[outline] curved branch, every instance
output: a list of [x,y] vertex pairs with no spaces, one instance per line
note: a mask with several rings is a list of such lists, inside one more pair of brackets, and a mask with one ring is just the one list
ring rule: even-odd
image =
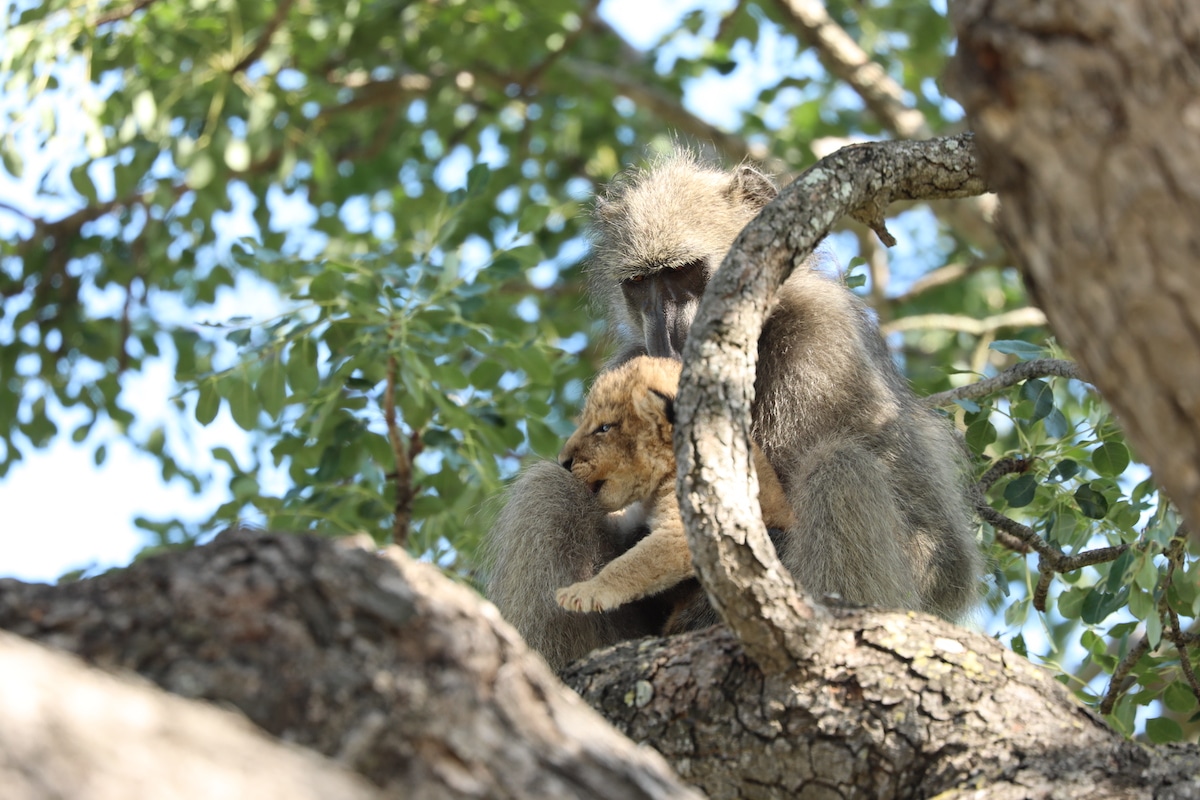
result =
[[1028,379],[1052,376],[1083,380],[1076,365],[1072,362],[1056,359],[1035,359],[1030,361],[1019,363],[990,378],[925,397],[922,401],[928,406],[933,407],[944,406],[961,399],[976,399],[984,397]]
[[742,232],[705,292],[685,348],[677,410],[676,449],[681,509],[701,579],[716,605],[749,654],[766,672],[781,671],[820,655],[823,626],[808,624],[821,612],[797,594],[777,558],[751,498],[755,496],[749,444],[750,409],[757,358],[757,344],[774,293],[842,216],[852,213],[881,230],[883,211],[891,200],[970,197],[986,191],[971,134],[931,141],[874,143],[847,147],[819,162],[794,181]]

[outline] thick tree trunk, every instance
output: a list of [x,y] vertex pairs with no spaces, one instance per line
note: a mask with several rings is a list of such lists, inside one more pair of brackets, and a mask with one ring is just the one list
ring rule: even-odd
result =
[[564,679],[633,739],[653,743],[686,779],[716,798],[748,797],[765,798],[1131,798],[1200,797],[1200,754],[1193,748],[1147,750],[1119,736],[1044,672],[990,639],[916,612],[834,612],[827,624],[824,652],[813,662],[787,676],[765,677],[729,632],[719,628],[688,638],[622,645],[569,667]]
[[140,798],[159,800],[319,800],[336,797],[342,800],[368,800],[384,796],[365,779],[310,752],[273,741],[236,714],[180,699],[132,677],[103,674],[64,654],[53,652],[10,634],[0,633],[0,797],[10,800],[134,800]]
[[[385,557],[295,535],[224,535],[208,547],[156,557],[98,578],[55,587],[0,581],[0,626],[78,654],[98,666],[133,669],[170,691],[238,709],[277,737],[318,750],[370,779],[391,797],[636,798],[698,796],[681,786],[656,754],[622,737],[550,675],[487,603],[394,551]],[[832,612],[825,618],[824,651],[792,674],[766,677],[727,630],[715,629],[686,637],[626,643],[572,667],[569,680],[626,732],[664,753],[684,777],[717,797],[1021,797],[1200,797],[1200,757],[1194,747],[1148,751],[1117,736],[1039,669],[990,640],[918,613]],[[0,778],[11,772],[32,787],[23,797],[55,798],[54,786],[126,786],[130,797],[187,797],[180,780],[209,768],[260,796],[301,783],[326,796],[371,796],[372,790],[311,755],[281,753],[220,713],[82,670],[61,657],[0,640],[0,668],[9,679],[0,690]],[[178,766],[166,776],[135,773],[141,758]],[[258,777],[246,774],[247,758],[262,755],[264,768]],[[50,740],[62,724],[72,726],[78,738]],[[66,790],[66,796],[105,798]]]
[[[97,666],[133,670],[173,693],[237,708],[268,733],[329,755],[398,798],[684,798],[697,796],[681,785],[655,752],[634,746],[561,685],[489,604],[392,547],[386,557],[312,538],[288,535],[224,534],[209,546],[148,559],[97,578],[53,587],[0,580],[0,627],[74,653]],[[0,766],[27,753],[0,736]],[[0,703],[0,730],[9,728],[20,708]],[[76,684],[66,681],[60,690],[69,698]],[[94,724],[102,729],[109,724],[103,711]],[[184,745],[205,748],[203,737]]]
[[1200,235],[1200,3],[1191,0],[962,0],[952,5],[959,36],[958,56],[949,76],[980,142],[985,167],[1001,201],[1000,230],[1056,334],[1118,413],[1133,445],[1194,526],[1200,523]]

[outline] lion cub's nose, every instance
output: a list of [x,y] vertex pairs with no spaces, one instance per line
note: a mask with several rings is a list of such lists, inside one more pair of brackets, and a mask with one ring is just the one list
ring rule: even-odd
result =
[[573,462],[573,457],[567,456],[560,459],[560,465],[565,469],[569,471],[571,470]]

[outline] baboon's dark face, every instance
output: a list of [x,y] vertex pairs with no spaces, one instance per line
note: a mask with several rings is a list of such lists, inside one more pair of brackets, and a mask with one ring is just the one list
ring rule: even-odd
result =
[[621,331],[623,352],[631,354],[641,350],[652,356],[678,360],[707,282],[744,226],[776,193],[769,178],[745,165],[731,172],[706,167],[690,154],[682,151],[661,161],[649,170],[635,170],[614,181],[608,192],[597,199],[593,215],[594,261],[590,269],[593,290],[610,304],[609,320]]
[[704,261],[693,261],[677,267],[661,267],[624,279],[621,286],[631,317],[640,321],[645,350],[649,356],[680,360],[686,337],[707,282],[708,266]]

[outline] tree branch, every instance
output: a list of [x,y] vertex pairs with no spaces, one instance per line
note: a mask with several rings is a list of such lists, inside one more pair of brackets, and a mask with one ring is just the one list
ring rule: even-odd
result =
[[[677,401],[676,449],[681,509],[701,579],[714,603],[750,655],[766,672],[783,671],[819,656],[823,626],[810,623],[822,612],[797,594],[774,553],[757,509],[752,504],[749,413],[759,337],[769,309],[766,298],[772,297],[797,263],[801,263],[841,217],[851,212],[883,230],[883,212],[890,200],[968,197],[987,190],[978,167],[971,135],[930,141],[877,143],[848,147],[820,161],[781,192],[740,235],[703,296],[683,354],[684,369]],[[699,438],[699,429],[711,433]]]
[[[655,751],[633,745],[561,685],[538,656],[476,594],[391,546],[381,554],[300,535],[236,532],[219,535],[211,545],[141,560],[124,569],[79,582],[50,586],[0,580],[0,628],[56,645],[108,670],[133,670],[171,692],[238,709],[265,732],[332,757],[397,798],[591,798],[595,800],[699,800],[697,793],[682,785]],[[11,713],[9,704],[0,703],[0,721]]]
[[879,64],[873,61],[830,15],[821,0],[777,0],[776,4],[793,24],[793,31],[816,50],[821,61],[831,73],[851,86],[883,126],[903,138],[929,138],[932,132],[924,115],[904,102],[902,87],[890,78]]
[[243,56],[231,71],[232,75],[242,72],[260,58],[269,46],[275,33],[286,18],[289,11],[295,0],[279,0],[275,13],[269,21],[252,49]]
[[91,21],[90,26],[94,28],[107,24],[125,19],[131,16],[138,11],[145,9],[159,0],[136,0],[136,1],[118,9],[99,16]]
[[899,318],[883,324],[881,328],[885,335],[913,330],[932,329],[955,331],[980,336],[1002,328],[1043,326],[1047,322],[1044,315],[1038,308],[1026,307],[981,319],[955,314],[943,314],[933,313]]
[[976,399],[988,396],[1000,390],[1017,384],[1028,379],[1052,376],[1073,379],[1083,380],[1076,365],[1071,362],[1055,359],[1036,359],[1019,363],[990,378],[925,397],[923,401],[928,407],[936,407],[948,405],[959,399]]

